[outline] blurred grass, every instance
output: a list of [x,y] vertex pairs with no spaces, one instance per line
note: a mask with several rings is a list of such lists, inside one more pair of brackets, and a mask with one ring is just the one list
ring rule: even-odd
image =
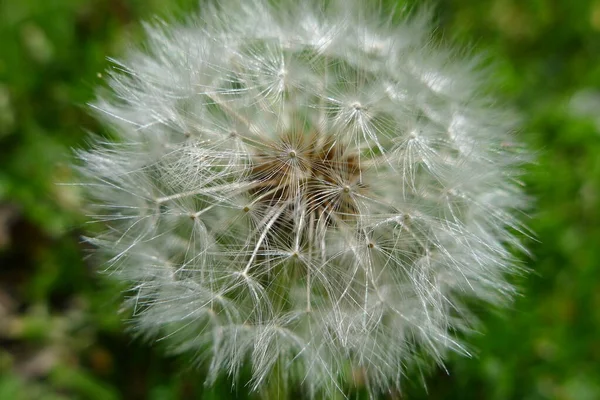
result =
[[[112,399],[245,398],[243,387],[232,393],[226,379],[210,390],[203,387],[201,373],[179,361],[162,355],[161,349],[143,345],[124,332],[123,314],[119,312],[120,289],[97,275],[80,240],[85,219],[81,214],[79,194],[75,188],[55,184],[70,181],[70,148],[84,146],[87,131],[102,131],[84,107],[101,81],[98,77],[107,66],[106,57],[122,54],[126,41],[141,37],[140,20],[193,8],[194,0],[163,2],[159,0],[0,0],[0,399]],[[533,273],[518,280],[523,294],[508,311],[480,310],[485,331],[468,339],[477,353],[474,359],[452,357],[447,366],[426,377],[427,393],[418,379],[406,383],[406,398],[600,400],[600,0],[573,0],[439,0],[436,5],[443,36],[489,52],[497,63],[502,99],[512,102],[525,118],[521,139],[537,152],[537,163],[529,167],[526,177],[527,190],[538,199],[529,224],[538,237],[528,243],[533,255],[527,262]]]

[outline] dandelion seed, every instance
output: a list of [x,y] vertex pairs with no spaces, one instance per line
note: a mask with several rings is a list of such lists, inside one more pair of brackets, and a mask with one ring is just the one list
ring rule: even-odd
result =
[[526,232],[516,215],[527,205],[518,178],[520,165],[525,159],[512,135],[515,121],[482,92],[483,76],[475,60],[461,60],[457,54],[433,43],[427,13],[396,11],[402,21],[394,22],[354,0],[293,2],[285,0],[275,7],[265,0],[231,0],[220,6],[210,3],[185,23],[148,25],[148,45],[129,54],[107,74],[112,93],[102,94],[92,107],[117,136],[116,142],[99,141],[92,150],[79,152],[85,187],[99,209],[94,217],[109,228],[90,241],[108,255],[111,274],[130,283],[136,330],[157,340],[168,339],[176,352],[193,352],[209,369],[208,384],[222,373],[237,375],[244,364],[252,368],[252,390],[265,390],[275,382],[286,387],[301,386],[309,396],[328,396],[360,382],[373,394],[401,389],[402,376],[423,360],[423,354],[440,364],[448,351],[467,352],[451,333],[468,327],[471,319],[462,299],[472,297],[496,305],[515,291],[504,277],[517,269],[508,248],[520,244],[515,234]]

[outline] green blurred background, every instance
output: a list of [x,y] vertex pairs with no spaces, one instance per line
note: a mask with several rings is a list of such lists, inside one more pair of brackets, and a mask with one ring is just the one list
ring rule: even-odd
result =
[[[212,388],[204,388],[202,374],[182,360],[166,356],[160,345],[145,345],[126,332],[127,313],[120,310],[121,288],[96,273],[87,248],[79,239],[86,228],[77,187],[57,185],[72,180],[69,164],[72,149],[86,146],[87,132],[103,132],[84,106],[92,97],[110,57],[125,53],[125,42],[141,40],[140,20],[182,13],[195,7],[196,0],[0,0],[0,400],[43,399],[122,399],[247,398],[243,385],[231,392],[231,383],[225,379]],[[437,369],[425,377],[427,392],[417,374],[407,382],[403,398],[464,399],[600,399],[600,0],[440,0],[434,3],[440,27],[440,36],[488,52],[497,64],[500,100],[513,103],[525,118],[521,138],[537,155],[537,162],[529,166],[525,180],[527,191],[538,199],[529,222],[538,239],[528,241],[533,258],[524,260],[533,273],[516,280],[523,294],[508,310],[481,309],[482,332],[467,339],[476,353],[473,359],[450,357],[445,370]]]

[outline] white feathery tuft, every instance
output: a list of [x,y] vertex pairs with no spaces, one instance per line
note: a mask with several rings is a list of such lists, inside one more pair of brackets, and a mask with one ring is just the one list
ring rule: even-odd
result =
[[252,390],[263,390],[274,383],[303,388],[311,397],[346,392],[357,373],[371,394],[400,390],[403,374],[426,358],[441,363],[448,350],[468,353],[453,333],[470,328],[472,319],[463,299],[476,298],[496,306],[515,293],[505,277],[519,269],[510,251],[526,231],[517,216],[528,205],[517,176],[527,157],[513,138],[516,122],[512,114],[498,107],[484,89],[486,76],[478,60],[434,43],[429,13],[396,10],[392,18],[352,0],[295,2],[285,0],[275,7],[266,0],[230,0],[205,4],[200,13],[181,23],[147,25],[148,44],[115,62],[107,80],[112,92],[102,93],[92,107],[115,135],[115,141],[98,141],[93,149],[79,152],[84,185],[96,208],[93,217],[108,228],[90,241],[109,256],[108,270],[132,286],[128,305],[133,309],[136,330],[155,339],[169,338],[176,352],[193,352],[209,369],[208,384],[222,373],[237,375],[246,364],[252,369]]

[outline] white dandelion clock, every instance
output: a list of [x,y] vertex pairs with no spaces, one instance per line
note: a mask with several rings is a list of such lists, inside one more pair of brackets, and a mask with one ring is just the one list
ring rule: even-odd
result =
[[346,391],[357,370],[370,393],[399,390],[403,374],[424,356],[440,363],[447,351],[465,351],[452,334],[469,326],[470,317],[462,300],[474,297],[495,305],[514,293],[505,277],[517,268],[510,252],[523,229],[516,214],[527,205],[517,180],[523,158],[513,140],[514,120],[481,89],[484,76],[474,60],[461,61],[458,54],[433,43],[427,14],[395,12],[395,22],[359,5],[359,1],[301,2],[282,1],[277,7],[261,0],[231,0],[218,5],[203,5],[200,14],[182,23],[148,25],[148,43],[115,63],[108,80],[111,92],[102,94],[93,107],[114,133],[115,141],[99,141],[92,150],[79,152],[85,187],[98,208],[94,217],[109,228],[91,241],[109,256],[109,271],[131,284],[130,304],[138,331],[155,338],[169,338],[176,351],[193,353],[209,368],[208,383],[222,373],[236,376],[243,367],[252,369],[251,389],[262,390],[274,381],[302,389],[311,396]]

